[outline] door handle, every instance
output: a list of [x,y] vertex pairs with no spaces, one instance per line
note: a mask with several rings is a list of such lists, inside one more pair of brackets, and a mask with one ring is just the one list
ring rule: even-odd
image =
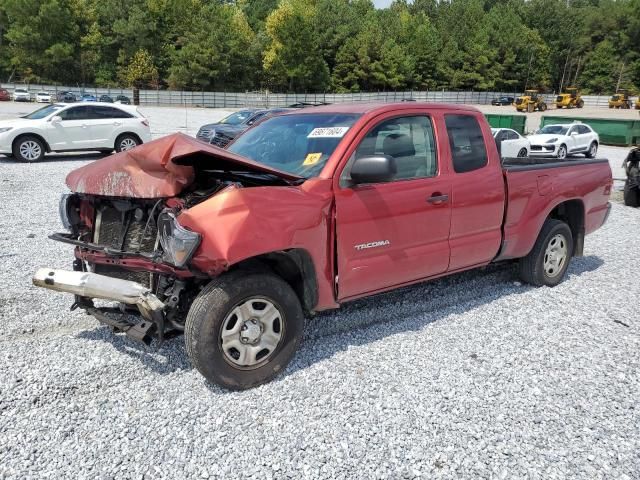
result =
[[81,127],[83,128],[87,128],[87,125],[86,124],[82,124]]
[[438,205],[443,204],[448,202],[449,198],[450,197],[446,194],[441,194],[438,191],[427,198],[427,202],[434,205]]
[[123,124],[120,122],[113,122],[113,125],[116,126],[120,126]]

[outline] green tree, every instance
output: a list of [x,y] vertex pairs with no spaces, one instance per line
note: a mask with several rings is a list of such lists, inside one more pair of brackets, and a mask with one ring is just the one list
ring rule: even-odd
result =
[[616,83],[622,64],[621,60],[617,55],[614,47],[609,40],[602,40],[588,56],[584,68],[580,77],[580,81],[585,91],[598,94],[615,91]]
[[158,72],[148,51],[144,49],[139,49],[133,56],[127,65],[119,71],[119,75],[121,82],[126,86],[140,88],[148,87],[154,85],[158,80]]
[[266,33],[268,37],[268,44],[263,56],[263,66],[267,77],[273,89],[285,89],[289,91],[322,91],[327,87],[329,78],[329,69],[322,56],[314,31],[313,24],[316,13],[314,5],[306,0],[283,0],[277,9],[270,14],[266,21]]

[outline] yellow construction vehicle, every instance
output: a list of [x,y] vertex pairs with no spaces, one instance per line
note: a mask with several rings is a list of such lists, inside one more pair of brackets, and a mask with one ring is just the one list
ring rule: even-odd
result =
[[640,96],[639,96],[635,103],[635,108],[636,110],[640,110]]
[[567,87],[564,93],[561,93],[557,96],[555,104],[558,109],[565,108],[583,108],[584,102],[579,93],[577,87]]
[[615,108],[630,109],[632,105],[632,101],[630,100],[628,92],[625,90],[620,90],[609,99],[608,104],[609,108]]
[[525,90],[525,94],[516,98],[515,103],[516,110],[520,112],[522,111],[527,112],[533,112],[537,110],[541,111],[545,111],[547,108],[547,106],[543,99],[539,94],[537,90]]

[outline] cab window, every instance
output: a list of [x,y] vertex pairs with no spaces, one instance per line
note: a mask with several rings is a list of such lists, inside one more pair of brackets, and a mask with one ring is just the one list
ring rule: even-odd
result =
[[350,183],[350,177],[348,173],[351,165],[356,158],[379,155],[387,155],[393,157],[395,161],[397,172],[391,181],[405,180],[432,177],[437,174],[437,166],[435,140],[431,119],[427,116],[412,116],[389,119],[373,127],[360,143],[346,169],[341,182],[345,185]]
[[454,170],[457,173],[464,173],[479,169],[487,165],[488,159],[485,145],[480,125],[475,117],[468,115],[459,115],[445,115],[445,122],[449,140]]

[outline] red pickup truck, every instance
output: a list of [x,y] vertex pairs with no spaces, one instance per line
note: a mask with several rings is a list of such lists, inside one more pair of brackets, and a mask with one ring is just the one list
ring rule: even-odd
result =
[[288,364],[300,342],[305,314],[338,307],[344,302],[499,261],[518,261],[521,279],[531,284],[551,287],[561,282],[572,256],[582,255],[584,237],[607,221],[612,176],[607,160],[577,159],[569,160],[518,158],[501,161],[487,121],[477,109],[457,105],[406,103],[398,104],[346,104],[322,106],[273,117],[254,126],[223,150],[178,133],[89,164],[68,174],[67,184],[73,193],[62,196],[59,213],[68,232],[53,234],[51,238],[76,246],[73,271],[42,268],[33,276],[35,285],[75,294],[75,303],[102,322],[141,341],[162,340],[170,333],[184,332],[187,352],[195,366],[208,380],[231,389],[248,388],[268,381]]

